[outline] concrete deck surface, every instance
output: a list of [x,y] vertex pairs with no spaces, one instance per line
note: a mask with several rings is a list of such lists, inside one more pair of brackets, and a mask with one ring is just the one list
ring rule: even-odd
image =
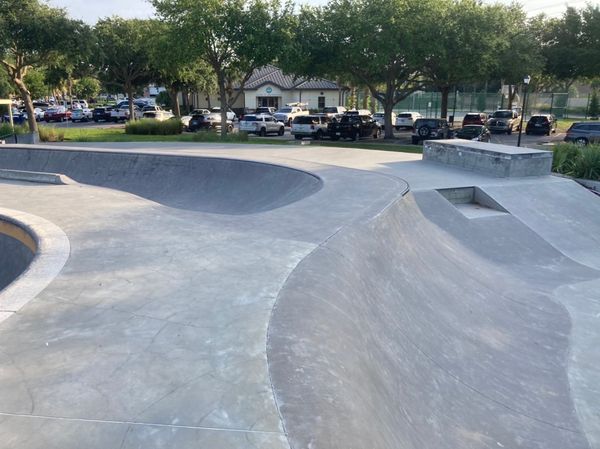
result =
[[[25,449],[188,448],[492,448],[600,448],[600,199],[569,180],[553,177],[497,179],[421,161],[419,155],[320,147],[159,144],[110,144],[110,148],[1,147],[0,168],[64,173],[77,183],[62,186],[0,180],[0,207],[18,210],[51,222],[68,236],[70,258],[51,283],[0,324],[0,447]],[[434,189],[478,186],[509,213],[466,216]]]

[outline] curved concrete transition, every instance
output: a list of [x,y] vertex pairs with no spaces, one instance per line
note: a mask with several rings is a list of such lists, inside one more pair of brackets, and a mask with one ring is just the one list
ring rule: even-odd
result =
[[[11,296],[31,298],[0,323],[0,447],[10,449],[191,449],[200,448],[239,449],[600,449],[600,199],[571,181],[549,176],[502,180],[412,159],[416,155],[320,147],[177,144],[172,148],[114,144],[111,151],[44,147],[2,147],[0,168],[62,173],[79,182],[56,185],[0,180],[0,205],[45,219],[62,232],[64,268],[48,277],[45,288]],[[447,189],[475,190],[485,203],[452,204]],[[20,284],[18,279],[0,294],[0,309],[8,292]],[[37,257],[19,279],[25,278],[36,265]]]
[[99,152],[68,150],[5,148],[0,153],[0,167],[6,169],[61,173],[78,182],[117,189],[135,194],[172,207],[222,214],[247,214],[271,210],[299,200],[319,190],[322,184],[319,178],[304,171],[271,164],[221,158],[192,158],[183,156],[130,153]]
[[63,231],[53,224],[37,216],[10,209],[0,208],[0,322],[16,313],[45,288],[57,275],[63,267],[69,255],[69,242]]
[[0,291],[6,287],[25,271],[33,259],[37,250],[37,245],[34,238],[30,235],[28,231],[5,217],[0,216],[0,268]]
[[[599,271],[568,259],[509,213],[470,221],[436,191],[407,195],[370,221],[337,234],[305,259],[291,275],[279,297],[270,326],[269,357],[271,374],[292,448],[489,448],[493,447],[551,449],[600,447],[600,337],[597,330],[600,308]],[[591,194],[567,184],[560,186],[575,195],[567,207],[595,200]],[[542,207],[550,202],[537,195]],[[597,198],[593,210],[600,212]]]

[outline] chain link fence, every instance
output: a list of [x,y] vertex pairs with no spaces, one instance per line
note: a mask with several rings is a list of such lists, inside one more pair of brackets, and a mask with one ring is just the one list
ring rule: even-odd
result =
[[[539,114],[553,114],[558,118],[586,118],[590,100],[590,95],[586,94],[580,95],[575,95],[567,93],[541,93],[533,92],[527,94],[526,115]],[[464,92],[458,91],[450,93],[448,101],[448,116],[453,116],[458,120],[470,112],[483,112],[490,113],[498,109],[507,108],[508,104],[506,96],[499,93],[477,92]],[[424,92],[420,91],[414,93],[396,105],[394,112],[412,111],[418,112],[427,117],[440,117],[441,103],[441,94],[437,92]],[[522,108],[523,96],[516,93],[513,103],[513,108]],[[358,92],[357,97],[357,103],[362,105],[363,93]],[[369,105],[376,105],[377,101],[371,101]]]

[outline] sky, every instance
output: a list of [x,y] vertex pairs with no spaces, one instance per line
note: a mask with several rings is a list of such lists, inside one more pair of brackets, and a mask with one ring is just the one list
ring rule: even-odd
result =
[[[58,7],[66,8],[72,18],[79,19],[93,25],[100,18],[116,15],[127,18],[147,18],[153,16],[153,9],[151,5],[144,0],[47,0],[50,5]],[[531,15],[536,15],[543,12],[550,16],[560,16],[567,5],[579,8],[585,6],[586,0],[523,0],[521,3],[525,5],[525,10]],[[316,5],[325,4],[327,0],[304,0],[301,2]],[[600,0],[594,0],[589,3],[596,5],[600,4]],[[511,0],[496,0],[501,3],[511,3]],[[485,3],[493,3],[496,1],[490,0],[484,0]]]

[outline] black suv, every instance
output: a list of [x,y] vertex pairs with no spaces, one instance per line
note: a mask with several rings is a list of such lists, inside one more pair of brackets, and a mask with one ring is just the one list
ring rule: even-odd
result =
[[379,123],[374,120],[370,115],[362,115],[354,113],[347,113],[342,116],[339,122],[332,122],[328,124],[327,133],[331,138],[333,140],[338,140],[341,138],[349,138],[353,140],[356,140],[361,137],[369,137],[378,138],[381,133],[381,129]]
[[92,117],[94,122],[103,121],[111,121],[111,112],[112,108],[111,106],[107,106],[105,107],[97,107],[93,109],[92,113]]
[[414,122],[412,140],[412,144],[418,144],[421,140],[442,139],[447,139],[451,137],[451,133],[447,119],[425,118],[419,118]]
[[581,145],[586,145],[589,143],[600,143],[600,122],[577,122],[572,124],[570,128],[567,131],[564,141],[571,142]]
[[533,115],[527,123],[525,131],[527,135],[534,134],[544,134],[548,136],[552,133],[556,132],[557,123],[556,119],[554,115]]

